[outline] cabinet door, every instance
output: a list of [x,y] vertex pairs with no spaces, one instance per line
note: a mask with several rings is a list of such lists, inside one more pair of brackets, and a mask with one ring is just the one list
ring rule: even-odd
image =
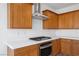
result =
[[34,46],[29,46],[31,47],[27,48],[27,51],[30,51],[26,54],[29,56],[39,56],[40,55],[40,51],[39,48],[40,50],[39,45],[32,45]]
[[26,29],[31,28],[32,28],[32,4],[28,3],[11,3],[9,4],[8,5],[8,12],[9,16],[8,14],[9,18],[8,16],[9,21],[8,21],[10,29],[11,28],[22,28],[20,29],[28,28]]
[[72,55],[75,56],[79,56],[79,41],[77,40],[73,40],[72,43]]
[[31,45],[33,46],[28,46],[21,48],[15,49],[14,52],[14,56],[39,56],[39,45]]
[[58,15],[51,11],[47,10],[43,11],[43,14],[49,17],[47,18],[49,19],[43,20],[43,28],[46,29],[57,29],[58,27],[58,16],[57,18]]
[[61,39],[61,53],[64,55],[72,55],[71,51],[72,47],[71,40],[69,39]]
[[59,15],[59,28],[62,29],[72,29],[73,27],[73,13],[67,13]]
[[60,44],[60,39],[55,39],[57,40],[53,40],[52,43],[52,55],[54,56],[58,54],[59,52],[60,54],[60,47],[61,49]]
[[73,11],[74,15],[73,26],[73,28],[77,29],[78,28],[79,30],[79,11],[75,11],[74,13]]

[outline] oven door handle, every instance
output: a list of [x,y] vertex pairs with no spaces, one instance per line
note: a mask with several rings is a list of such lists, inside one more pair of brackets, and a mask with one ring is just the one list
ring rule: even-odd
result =
[[40,46],[40,49],[44,49],[53,45],[51,44],[48,45]]

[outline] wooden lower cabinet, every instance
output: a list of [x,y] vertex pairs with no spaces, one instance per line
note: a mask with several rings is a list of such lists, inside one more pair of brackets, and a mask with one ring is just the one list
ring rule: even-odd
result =
[[52,42],[52,55],[55,56],[59,54],[60,53],[62,54],[60,55],[69,56],[79,56],[79,40],[74,39],[73,41],[73,39],[61,38],[60,39],[54,40]]
[[39,56],[39,45],[30,45],[32,46],[27,46],[22,48],[18,48],[13,50],[8,47],[7,52],[8,52],[7,55],[10,56]]
[[61,53],[66,56],[79,56],[79,40],[66,39],[61,39]]
[[[52,56],[55,56],[61,53],[62,55],[67,56],[79,56],[79,40],[75,40],[63,38],[59,38],[61,39],[56,39],[52,41]],[[20,48],[14,49],[10,49],[12,48],[7,47],[7,55],[10,56],[40,56],[40,44],[36,44],[38,45],[33,45]]]
[[[73,52],[72,47],[73,49],[72,44],[73,46],[72,41],[74,40],[70,39],[60,38],[61,39],[53,40],[52,45],[52,55],[55,55],[53,56],[60,54],[66,56],[72,56],[72,52],[73,54],[72,50]],[[76,48],[75,47],[75,49],[76,49]]]
[[55,39],[57,40],[53,40],[52,43],[52,55],[54,56],[58,54],[59,52],[60,54],[60,47],[61,49],[60,44],[60,39]]
[[63,39],[62,37],[61,42],[61,53],[66,56],[79,56],[79,40],[67,39]]
[[72,50],[71,48],[72,52],[72,55],[75,56],[79,56],[79,40],[73,40],[72,43]]
[[61,42],[61,53],[64,55],[68,56],[72,55],[72,50],[71,52],[72,46],[72,40],[70,39],[63,39],[62,37]]

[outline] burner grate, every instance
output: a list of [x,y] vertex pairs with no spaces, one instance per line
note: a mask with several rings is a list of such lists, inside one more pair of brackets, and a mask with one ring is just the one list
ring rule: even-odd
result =
[[42,36],[40,37],[28,38],[32,40],[39,41],[49,39],[51,39],[51,37],[48,37]]

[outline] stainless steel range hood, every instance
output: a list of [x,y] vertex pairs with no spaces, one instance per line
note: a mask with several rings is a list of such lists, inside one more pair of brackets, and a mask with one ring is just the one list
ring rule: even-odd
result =
[[44,20],[48,18],[47,16],[41,14],[41,8],[40,3],[34,3],[34,8],[33,19],[39,19]]

